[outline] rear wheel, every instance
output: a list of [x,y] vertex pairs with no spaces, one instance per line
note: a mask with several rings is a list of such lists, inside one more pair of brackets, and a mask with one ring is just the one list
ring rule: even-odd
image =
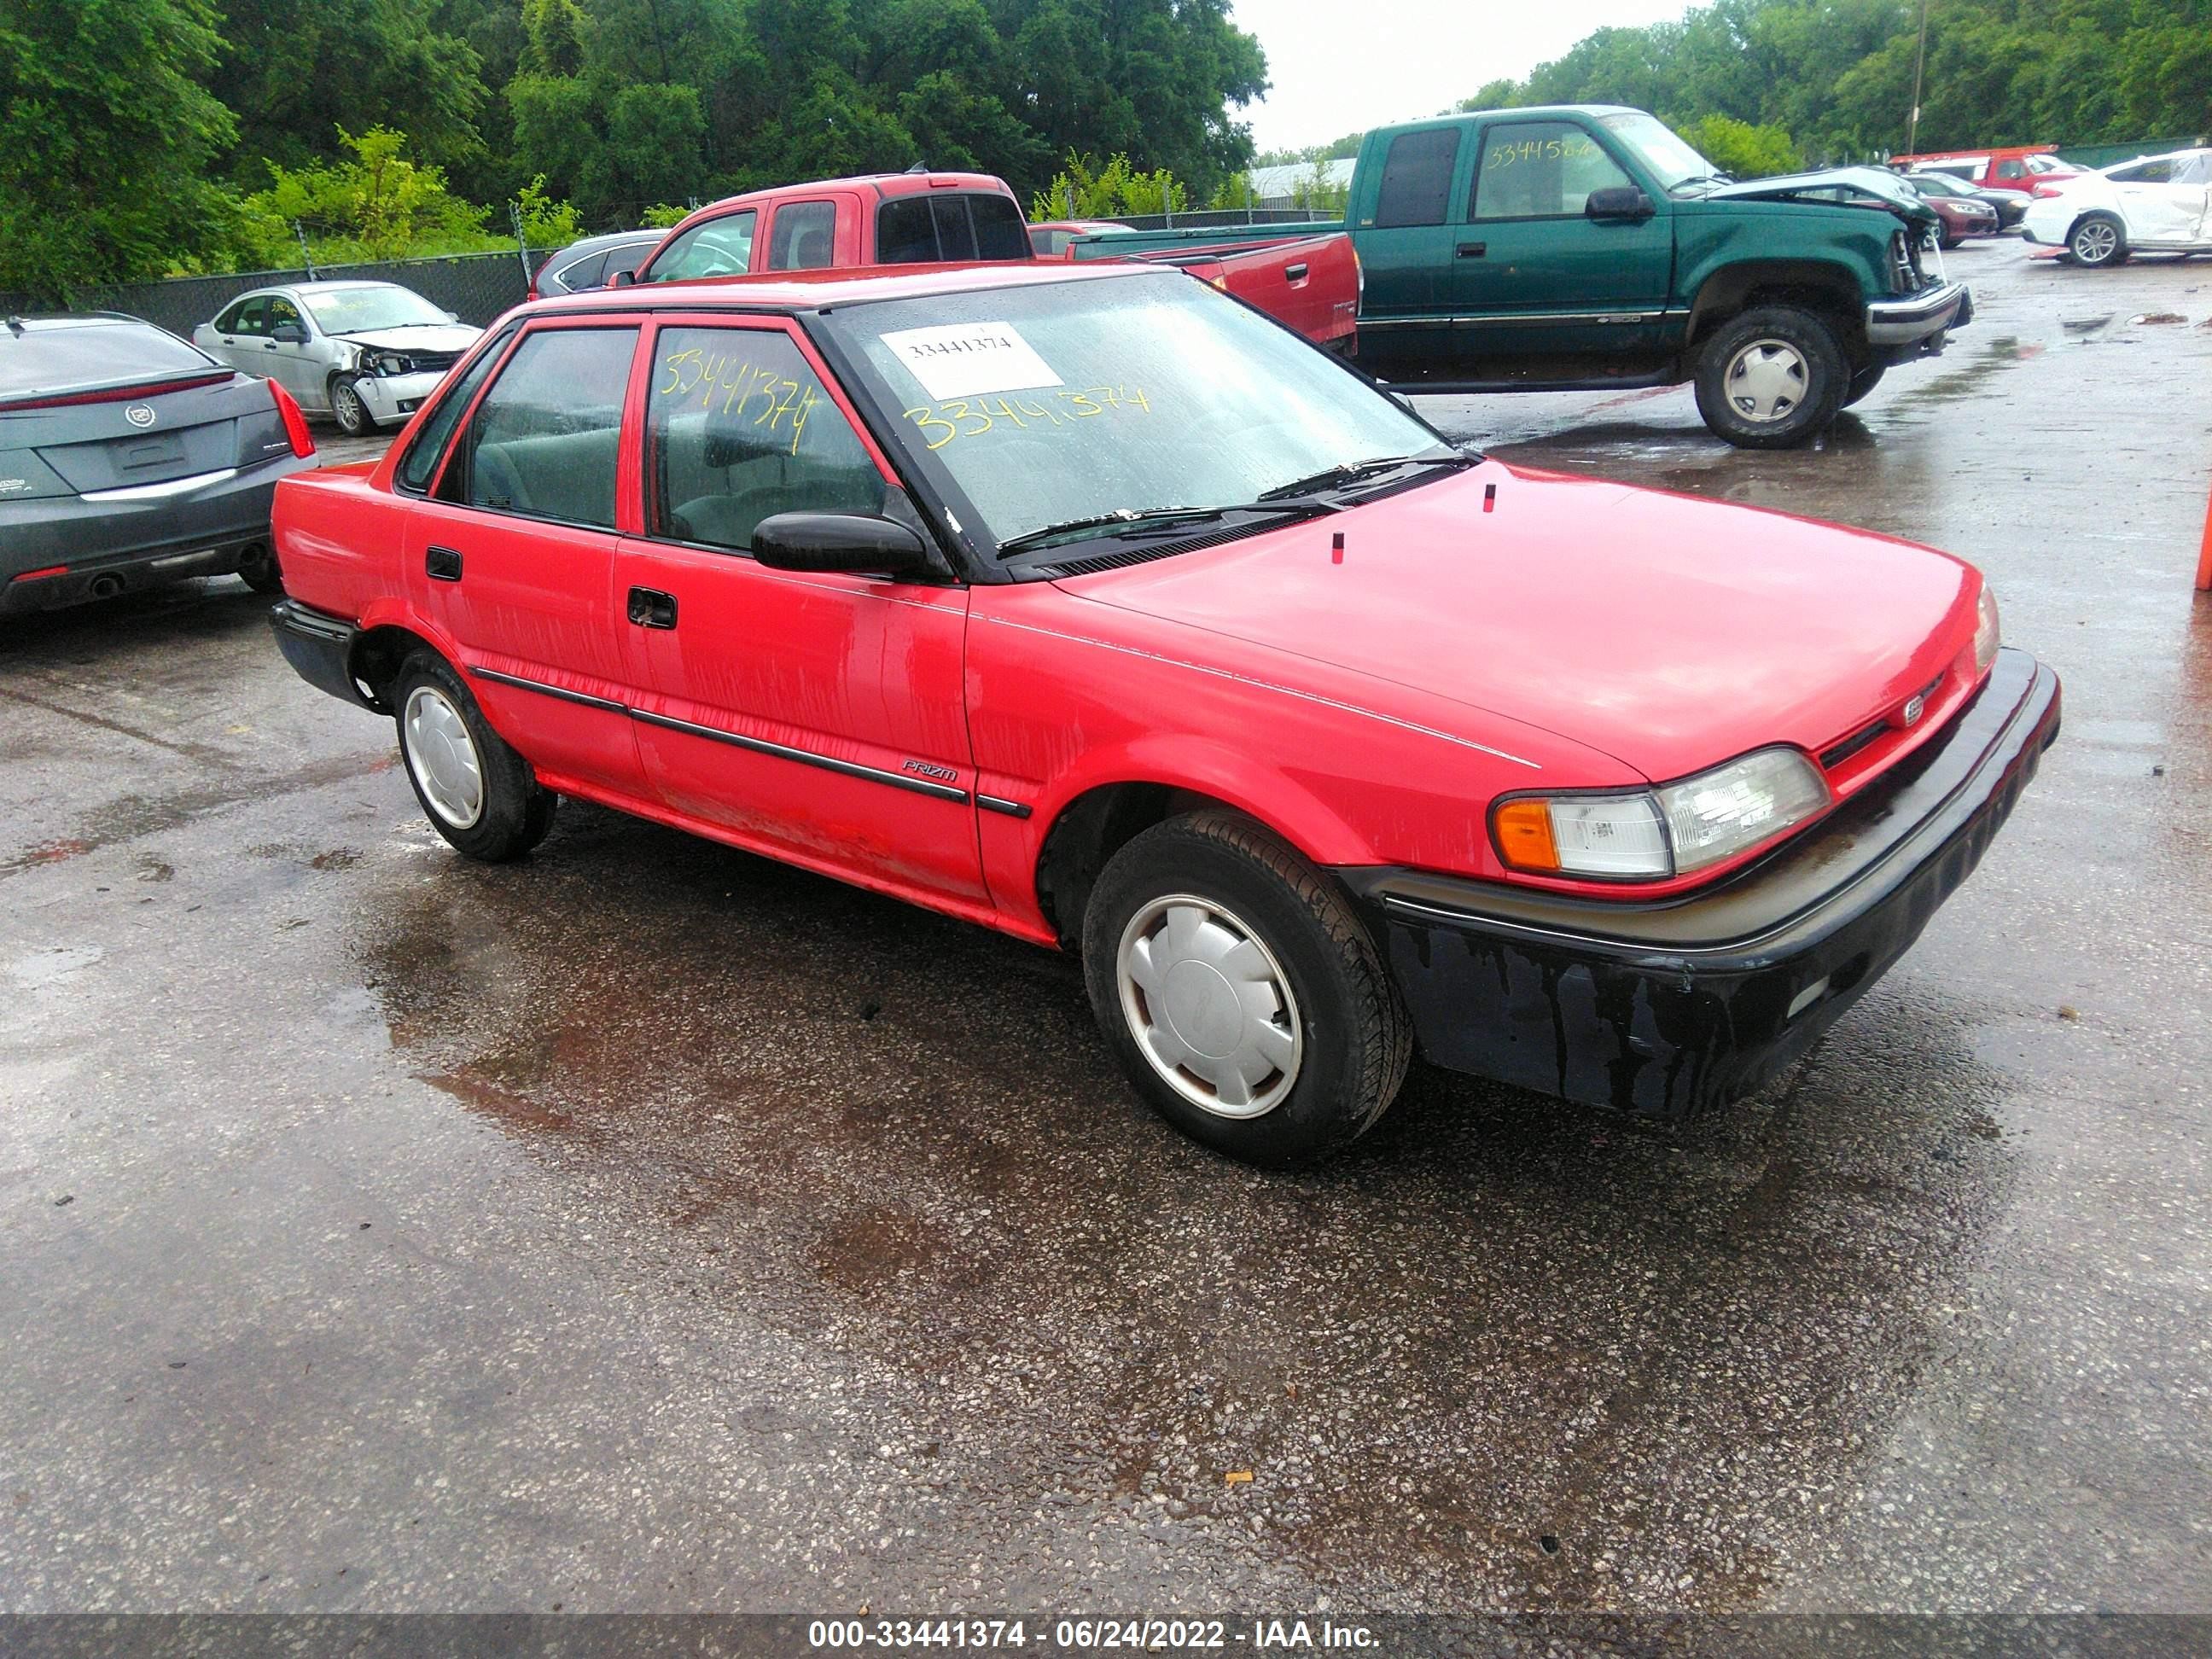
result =
[[391,691],[400,746],[410,783],[433,827],[459,851],[485,862],[500,862],[520,857],[543,841],[553,821],[558,798],[539,784],[527,762],[491,728],[462,679],[441,657],[420,651],[404,662]]
[[2074,226],[2066,246],[2076,263],[2092,269],[2124,264],[2128,256],[2124,227],[2114,216],[2097,211],[2085,216]]
[[1130,1081],[1153,1108],[1184,1133],[1232,1158],[1276,1168],[1307,1164],[1348,1143],[1374,1124],[1400,1090],[1411,1055],[1411,1025],[1370,937],[1346,898],[1322,872],[1264,829],[1231,812],[1209,811],[1167,821],[1132,839],[1105,866],[1085,910],[1082,947],[1093,1012]]
[[1795,307],[1768,305],[1747,312],[1717,328],[1699,347],[1694,373],[1698,407],[1710,429],[1739,447],[1779,448],[1802,444],[1831,422],[1846,395],[1850,369],[1829,325],[1817,314]]
[[283,592],[282,575],[273,550],[264,544],[256,544],[241,562],[237,573],[250,588],[258,592],[272,593]]

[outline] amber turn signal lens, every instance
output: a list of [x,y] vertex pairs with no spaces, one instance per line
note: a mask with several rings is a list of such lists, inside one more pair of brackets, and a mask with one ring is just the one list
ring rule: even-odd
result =
[[1560,867],[1548,803],[1543,799],[1529,799],[1506,802],[1494,814],[1493,827],[1502,858],[1511,867],[1536,871],[1556,871]]

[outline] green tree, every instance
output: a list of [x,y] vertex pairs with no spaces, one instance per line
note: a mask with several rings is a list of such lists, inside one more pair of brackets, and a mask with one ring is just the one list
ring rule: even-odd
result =
[[343,156],[337,129],[361,131],[380,125],[407,131],[418,154],[430,163],[452,166],[481,161],[485,148],[477,124],[488,98],[477,52],[466,40],[435,28],[433,0],[222,0],[224,52],[207,85],[238,116],[237,143],[230,159],[233,179],[248,190],[260,182],[264,161],[295,167]]
[[200,84],[213,69],[220,45],[214,13],[205,0],[15,0],[0,16],[0,289],[24,290],[51,302],[80,285],[156,276],[218,256],[234,228],[235,204],[207,179],[211,163],[234,136],[231,113]]
[[[418,255],[480,251],[513,243],[487,231],[488,210],[471,204],[448,191],[442,170],[405,159],[406,136],[379,126],[360,136],[339,135],[351,159],[334,163],[316,162],[296,171],[270,162],[270,184],[246,198],[246,255],[264,267],[292,263],[295,223],[307,230],[318,261],[332,263],[382,260]],[[542,218],[550,207],[540,194],[536,210]]]
[[1755,125],[1721,115],[1710,115],[1679,128],[1680,136],[1724,172],[1744,179],[1796,173],[1803,169],[1803,160],[1786,131],[1778,125]]
[[1066,218],[1106,219],[1187,210],[1190,199],[1188,189],[1164,170],[1138,172],[1126,155],[1115,154],[1103,168],[1095,167],[1087,158],[1070,153],[1063,167],[1046,187],[1031,198],[1031,218],[1042,221]]

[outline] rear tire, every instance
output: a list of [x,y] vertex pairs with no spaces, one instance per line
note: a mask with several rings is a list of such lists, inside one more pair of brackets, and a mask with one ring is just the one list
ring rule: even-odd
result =
[[1738,447],[1789,448],[1806,442],[1831,422],[1846,395],[1850,369],[1830,325],[1816,313],[1791,306],[1765,306],[1748,311],[1717,328],[1698,349],[1694,371],[1697,406],[1710,429]]
[[2070,230],[2066,247],[2077,264],[2092,269],[2112,267],[2124,263],[2129,256],[2124,224],[2112,214],[2094,211],[2082,216]]
[[405,772],[432,826],[459,852],[484,862],[503,862],[522,856],[543,841],[552,825],[558,798],[538,783],[528,763],[492,729],[464,681],[444,659],[428,652],[416,652],[404,663],[390,692]]
[[1229,811],[1210,811],[1166,821],[1133,838],[1104,867],[1085,912],[1082,945],[1090,1001],[1109,1046],[1139,1095],[1179,1130],[1228,1157],[1265,1167],[1294,1167],[1322,1158],[1370,1128],[1400,1090],[1412,1054],[1411,1024],[1370,935],[1347,900],[1324,874],[1262,827]]
[[283,588],[280,568],[273,550],[264,546],[258,546],[240,565],[237,573],[252,591],[262,593],[281,593]]

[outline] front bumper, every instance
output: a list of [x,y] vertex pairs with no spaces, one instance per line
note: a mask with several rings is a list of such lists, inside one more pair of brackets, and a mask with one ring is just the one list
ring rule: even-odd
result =
[[1971,294],[1965,285],[1952,281],[1903,298],[1871,302],[1866,307],[1865,325],[1868,343],[1875,347],[1917,348],[1924,353],[1940,349],[1947,331],[1967,325],[1972,315]]
[[1366,908],[1430,1062],[1577,1100],[1674,1121],[1751,1092],[1796,1059],[1907,950],[1942,902],[1966,879],[2011,811],[2059,726],[2058,678],[2026,653],[2007,649],[1951,728],[1796,841],[1711,890],[1667,903],[1613,904],[1387,867],[1339,871]]
[[72,495],[0,503],[0,614],[42,610],[151,587],[181,579],[233,573],[268,550],[275,485],[282,477],[318,465],[316,459],[284,455],[186,493],[104,501]]
[[394,424],[408,418],[445,379],[446,370],[428,370],[404,375],[386,377],[364,374],[355,382],[356,390],[374,419],[380,425]]

